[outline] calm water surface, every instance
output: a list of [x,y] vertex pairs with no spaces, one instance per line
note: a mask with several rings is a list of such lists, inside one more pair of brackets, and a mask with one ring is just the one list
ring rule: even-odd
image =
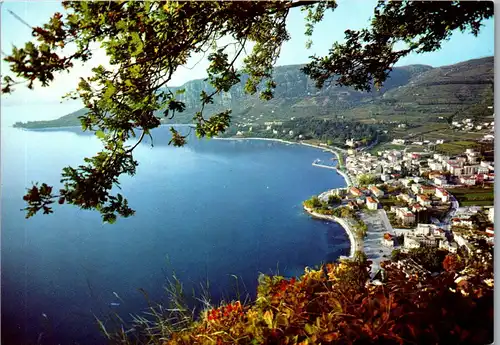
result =
[[[305,267],[336,259],[349,252],[349,242],[342,228],[335,224],[311,220],[302,210],[301,201],[328,188],[344,186],[344,180],[332,170],[311,167],[313,160],[330,158],[330,154],[312,148],[261,141],[199,141],[193,138],[188,146],[180,149],[167,146],[169,140],[168,127],[154,131],[154,149],[148,142],[139,146],[136,156],[140,163],[136,176],[122,178],[122,192],[137,212],[134,217],[119,220],[113,225],[103,225],[98,214],[68,206],[57,207],[53,215],[24,219],[22,195],[33,180],[57,185],[63,166],[80,164],[83,157],[97,153],[101,143],[94,137],[80,133],[78,129],[34,131],[20,131],[3,125],[1,141],[1,183],[2,344],[35,344],[39,338],[41,344],[103,344],[91,314],[103,316],[113,310],[124,316],[144,310],[147,304],[137,288],[145,289],[153,300],[161,300],[165,279],[174,271],[188,290],[208,280],[213,299],[235,295],[235,274],[250,295],[254,295],[259,272],[299,276]],[[120,303],[113,292],[125,301]]]

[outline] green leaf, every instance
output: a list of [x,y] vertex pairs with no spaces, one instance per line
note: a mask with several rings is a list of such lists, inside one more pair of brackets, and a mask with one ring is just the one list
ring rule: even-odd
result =
[[132,78],[136,78],[139,77],[140,70],[140,66],[136,64],[132,66],[129,69],[130,74]]
[[106,135],[105,134],[102,130],[99,130],[95,132],[95,135],[100,139],[104,139]]
[[117,218],[115,214],[110,214],[104,217],[103,218],[104,222],[106,222],[110,224],[114,224],[116,222]]
[[134,42],[135,50],[132,51],[131,56],[136,56],[140,54],[143,50],[143,44],[139,35],[140,34],[136,32],[132,32],[131,34],[132,40],[133,44]]
[[263,318],[269,328],[273,328],[273,320],[274,316],[272,310],[268,310],[264,313]]
[[312,335],[314,333],[314,329],[312,325],[308,324],[306,324],[304,329],[305,329],[306,332],[310,335]]
[[123,20],[121,20],[116,23],[116,28],[120,30],[125,30],[127,27],[127,23]]
[[116,89],[114,85],[110,82],[108,84],[107,82],[107,87],[105,93],[104,91],[103,98],[105,99],[109,99],[115,93]]

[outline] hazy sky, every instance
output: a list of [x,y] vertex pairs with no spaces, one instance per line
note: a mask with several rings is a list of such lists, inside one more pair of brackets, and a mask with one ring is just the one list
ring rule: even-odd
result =
[[[289,16],[287,24],[292,39],[283,46],[278,65],[306,63],[311,55],[325,55],[333,42],[343,40],[345,28],[358,29],[366,26],[372,14],[376,0],[338,0],[339,6],[334,12],[329,12],[323,21],[316,26],[311,49],[305,50],[305,42],[303,14],[298,9],[294,9]],[[428,64],[436,67],[455,63],[469,59],[494,55],[494,27],[492,19],[485,22],[480,35],[476,38],[469,34],[455,33],[449,41],[444,43],[441,50],[437,52],[418,55],[414,54],[401,59],[397,65],[417,64]],[[11,15],[8,10],[13,11],[33,27],[43,24],[56,11],[63,11],[59,2],[51,1],[33,1],[27,2],[6,0],[1,6],[1,48],[3,52],[10,53],[12,45],[22,45],[31,38],[31,30]],[[79,76],[89,74],[90,67],[106,62],[106,56],[98,50],[90,65],[82,66],[76,65],[72,72],[59,75],[56,81],[49,88],[38,88],[33,91],[28,90],[24,87],[17,88],[13,95],[2,96],[2,106],[25,104],[44,104],[59,103],[61,96],[75,87]],[[206,77],[205,70],[209,63],[200,55],[192,57],[188,64],[188,68],[198,63],[193,69],[180,68],[174,75],[171,86],[181,85],[188,80]],[[3,74],[7,70],[8,66],[3,60],[1,66]]]

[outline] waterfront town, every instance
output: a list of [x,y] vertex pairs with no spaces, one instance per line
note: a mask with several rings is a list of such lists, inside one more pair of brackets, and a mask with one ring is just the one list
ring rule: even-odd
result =
[[[467,148],[454,154],[447,154],[426,148],[414,151],[415,145],[407,143],[399,149],[395,148],[372,152],[360,149],[335,150],[339,162],[335,169],[346,178],[347,187],[328,190],[304,203],[305,210],[315,217],[337,221],[345,228],[351,241],[351,257],[358,250],[363,251],[372,262],[372,270],[375,274],[381,262],[389,259],[396,252],[406,253],[419,248],[432,248],[454,253],[460,250],[474,255],[478,241],[494,246],[494,213],[493,200],[495,174],[491,138],[485,138],[490,145]],[[364,224],[366,230],[362,232],[357,231],[356,221]],[[316,160],[312,165],[326,167]]]

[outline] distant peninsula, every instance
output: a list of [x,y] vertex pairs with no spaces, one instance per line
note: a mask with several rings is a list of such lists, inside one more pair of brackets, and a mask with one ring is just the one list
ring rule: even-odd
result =
[[[240,82],[227,92],[217,95],[213,103],[205,108],[207,114],[232,108],[232,125],[224,136],[263,137],[291,140],[315,139],[340,145],[349,140],[364,140],[365,144],[375,142],[386,142],[399,138],[408,139],[434,133],[445,139],[452,138],[454,134],[450,132],[454,121],[470,118],[476,122],[487,122],[493,115],[494,58],[492,56],[434,68],[427,65],[414,65],[394,67],[382,89],[370,93],[357,91],[351,88],[332,85],[318,90],[312,81],[301,71],[302,65],[279,66],[274,69],[274,76],[277,86],[273,100],[263,102],[258,97],[244,93],[244,86],[247,76],[243,75]],[[180,89],[186,90],[178,98],[186,104],[186,110],[176,115],[174,119],[168,120],[158,113],[163,124],[175,124],[190,123],[199,105],[199,95],[202,90],[209,92],[212,88],[205,80],[191,80],[180,87],[172,87],[173,91]],[[86,114],[87,109],[81,109],[54,120],[18,122],[13,125],[17,128],[34,129],[81,126],[79,117]],[[472,137],[481,137],[484,132]]]

